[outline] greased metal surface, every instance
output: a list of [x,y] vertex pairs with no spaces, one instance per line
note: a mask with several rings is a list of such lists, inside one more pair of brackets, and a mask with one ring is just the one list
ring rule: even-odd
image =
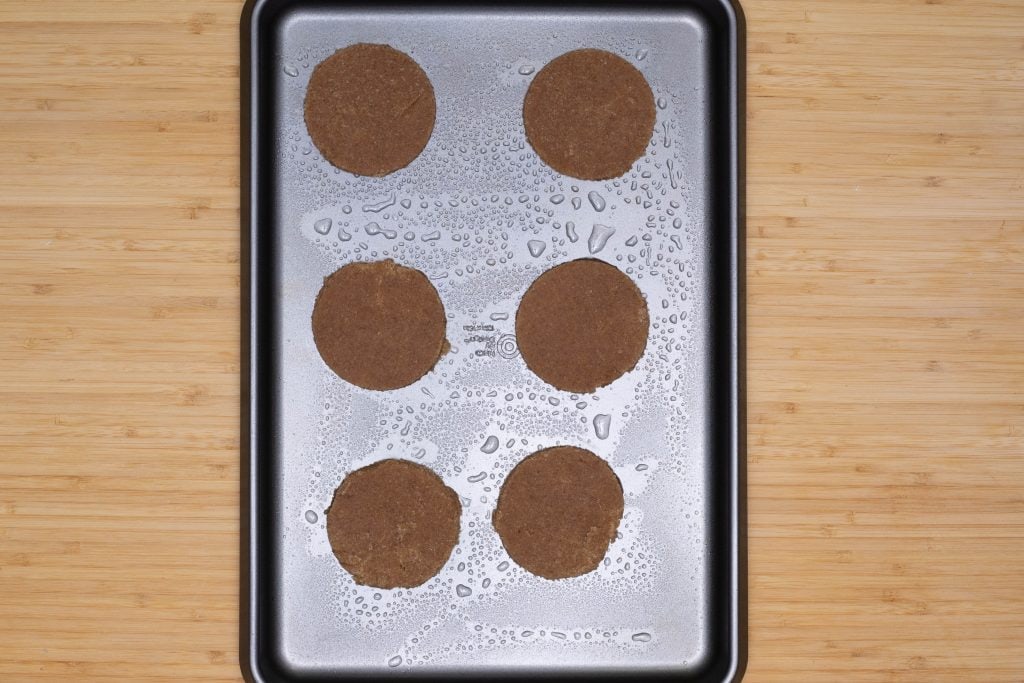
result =
[[[629,671],[704,677],[709,667],[729,671],[737,660],[738,440],[735,108],[735,82],[720,82],[722,41],[734,47],[709,3],[630,5],[631,9],[377,8],[291,4],[289,12],[270,15],[269,2],[255,7],[252,60],[252,369],[253,373],[251,595],[254,674],[270,679],[287,671],[292,680],[376,672],[499,675]],[[334,376],[318,355],[310,329],[311,309],[324,277],[348,262],[387,259],[426,272],[445,305],[450,351],[427,376],[408,387],[383,393],[359,389]],[[515,307],[531,282],[550,267],[582,256],[606,260],[630,276],[647,299],[652,324],[646,352],[634,370],[591,395],[556,391],[530,372],[517,352],[514,333]],[[441,573],[420,588],[391,591],[357,586],[332,555],[322,515],[344,474],[384,458],[406,458],[429,466],[460,494],[463,505],[461,540]],[[313,67],[338,49],[357,42],[385,43],[409,54],[428,74],[437,98],[437,121],[429,144],[409,166],[385,178],[356,177],[330,166],[312,145],[301,115],[306,86]],[[623,56],[641,70],[657,98],[657,122],[648,151],[624,177],[608,181],[581,181],[558,174],[541,162],[524,137],[521,109],[532,74],[557,55],[579,47],[596,47]],[[608,461],[624,486],[625,513],[616,539],[598,570],[578,578],[548,582],[511,563],[489,521],[500,485],[513,466],[534,451],[560,444],[582,446]]]

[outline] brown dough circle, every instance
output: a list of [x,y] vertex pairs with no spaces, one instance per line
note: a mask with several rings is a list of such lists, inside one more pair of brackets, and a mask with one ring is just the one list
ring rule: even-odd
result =
[[654,96],[642,73],[624,59],[606,51],[594,49],[580,49],[563,54],[550,62],[539,71],[529,87],[523,105],[524,125],[529,142],[543,161],[560,173],[580,179],[601,180],[619,177],[629,171],[635,161],[643,155],[652,137],[656,116]]
[[360,43],[341,49],[316,66],[310,78],[305,100],[304,111],[307,128],[316,147],[331,164],[351,173],[367,176],[383,176],[407,166],[421,153],[429,140],[435,123],[436,106],[433,88],[423,69],[408,55],[389,46]]
[[543,578],[556,579],[578,576],[596,569],[615,536],[624,509],[623,492],[619,479],[605,461],[587,450],[570,446],[559,446],[536,452],[519,463],[508,476],[502,487],[492,519],[493,525],[510,557],[526,570]]
[[580,259],[556,266],[539,276],[524,294],[516,315],[516,332],[518,347],[528,367],[543,380],[561,390],[578,393],[589,393],[614,381],[633,368],[642,356],[647,344],[649,319],[646,302],[639,289],[628,276],[610,264],[593,259]]
[[312,316],[312,332],[317,349],[327,365],[343,379],[364,389],[387,390],[408,386],[428,373],[447,349],[445,311],[435,288],[421,271],[387,261],[359,262],[346,265],[326,278],[314,305]]
[[419,586],[437,574],[447,561],[459,537],[461,508],[458,495],[429,468],[406,460],[386,459],[350,473],[336,490],[331,505],[325,512],[328,537],[334,553],[343,568],[350,573],[358,584],[388,589]]

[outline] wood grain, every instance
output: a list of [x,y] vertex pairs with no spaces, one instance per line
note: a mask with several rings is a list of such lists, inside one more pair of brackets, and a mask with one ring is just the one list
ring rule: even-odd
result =
[[[748,0],[748,275],[750,659],[747,681],[979,681],[1024,681],[1024,147],[1024,7],[1016,0]],[[236,681],[239,379],[238,67],[237,0],[140,1],[6,0],[0,4],[0,458],[0,680]]]

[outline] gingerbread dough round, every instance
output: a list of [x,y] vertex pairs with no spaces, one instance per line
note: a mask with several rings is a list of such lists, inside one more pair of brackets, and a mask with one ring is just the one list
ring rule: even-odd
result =
[[652,137],[655,121],[655,100],[650,87],[641,73],[623,58],[603,50],[583,49],[566,53],[551,61],[537,73],[528,90],[523,105],[524,124],[528,140],[541,159],[559,173],[586,180],[606,180],[624,175],[644,153]]
[[461,508],[458,495],[427,467],[406,460],[386,459],[350,473],[336,490],[331,505],[326,511],[327,532],[332,549],[342,567],[350,573],[358,584],[388,589],[421,585],[438,573],[447,561],[459,537]]
[[619,479],[605,461],[587,450],[569,446],[558,446],[537,452],[520,462],[510,473],[502,487],[492,521],[509,556],[527,571],[547,579],[559,579],[582,575],[598,567],[615,535],[624,509],[623,491]]
[[313,338],[323,360],[342,379],[365,389],[386,390],[404,387],[418,380],[431,370],[448,346],[445,336],[445,310],[435,288],[422,272],[386,261],[349,263],[326,278],[314,305],[312,317]]
[[434,127],[436,106],[433,88],[423,69],[408,55],[389,46],[360,43],[339,50],[318,65],[311,74],[304,106],[305,122],[314,144],[330,163],[348,172],[368,176],[383,176],[405,167],[420,154],[428,142]]
[[516,315],[516,332],[518,347],[528,367],[544,381],[563,391],[589,393],[612,382],[634,368],[646,348],[649,324],[648,308],[642,293],[629,277],[610,264],[594,259],[581,259],[559,265],[542,274],[524,294]]

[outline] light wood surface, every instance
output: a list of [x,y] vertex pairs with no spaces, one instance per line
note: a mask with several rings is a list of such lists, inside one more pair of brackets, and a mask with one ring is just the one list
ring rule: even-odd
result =
[[[1018,0],[747,0],[748,63],[749,681],[979,681],[1024,681],[1024,5]],[[0,5],[0,581],[0,680],[237,681],[239,383],[238,49],[236,0],[1,0]]]

